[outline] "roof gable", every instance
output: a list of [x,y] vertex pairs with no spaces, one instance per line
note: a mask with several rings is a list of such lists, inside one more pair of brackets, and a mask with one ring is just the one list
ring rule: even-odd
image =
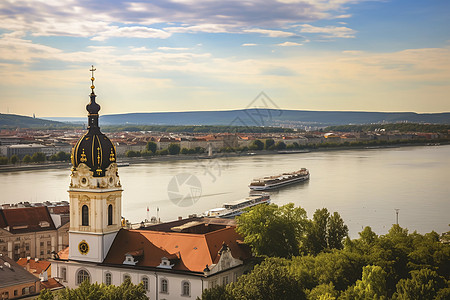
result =
[[9,209],[1,210],[4,220],[3,228],[9,227],[9,231],[12,233],[17,233],[52,230],[55,230],[55,226],[46,206],[41,207],[30,207]]

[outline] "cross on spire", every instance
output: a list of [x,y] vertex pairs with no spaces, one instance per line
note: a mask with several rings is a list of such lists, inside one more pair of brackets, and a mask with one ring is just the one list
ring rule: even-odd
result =
[[95,78],[94,77],[94,71],[96,71],[96,67],[95,69],[93,65],[92,64],[90,71],[92,72],[91,81],[92,84],[91,85],[92,94],[94,94],[94,87],[95,89],[94,82]]

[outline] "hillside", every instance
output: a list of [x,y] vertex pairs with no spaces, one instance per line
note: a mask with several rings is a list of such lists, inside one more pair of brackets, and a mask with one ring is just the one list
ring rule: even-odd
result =
[[410,112],[389,113],[381,112],[352,112],[330,111],[311,111],[289,110],[257,109],[244,109],[242,110],[220,111],[165,112],[163,113],[133,113],[101,116],[101,123],[105,125],[131,124],[148,125],[223,125],[246,126],[284,126],[288,125],[309,126],[324,126],[354,124],[389,123],[403,122],[422,123],[450,124],[450,113],[421,114]]
[[68,127],[69,125],[65,123],[49,120],[47,120],[12,114],[0,114],[0,128],[18,128],[16,127],[23,128],[46,128],[51,127],[55,128],[64,127]]

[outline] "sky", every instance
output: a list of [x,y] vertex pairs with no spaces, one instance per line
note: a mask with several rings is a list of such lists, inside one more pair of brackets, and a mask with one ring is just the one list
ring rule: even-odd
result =
[[114,0],[0,0],[0,112],[40,117],[80,117],[86,115],[85,105],[89,102],[91,65],[95,66],[95,90],[102,114],[146,112],[240,109],[257,105],[255,99],[263,92],[272,101],[266,102],[281,109],[398,112],[403,111],[423,113],[450,112],[450,0],[245,0],[236,1],[192,0],[118,1]]

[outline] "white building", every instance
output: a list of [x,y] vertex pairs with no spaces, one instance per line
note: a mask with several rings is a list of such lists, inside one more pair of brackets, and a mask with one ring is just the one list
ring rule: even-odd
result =
[[100,130],[98,123],[98,112],[101,108],[95,101],[94,85],[92,84],[91,102],[87,105],[89,125],[87,133],[81,137],[72,150],[72,170],[69,190],[70,202],[70,214],[69,247],[57,254],[52,262],[52,275],[60,280],[62,284],[74,289],[85,280],[101,283],[119,285],[128,277],[135,285],[143,281],[149,299],[195,299],[201,296],[203,290],[218,284],[226,284],[237,279],[244,271],[245,261],[251,257],[249,248],[238,241],[242,238],[236,233],[233,221],[226,220],[195,218],[170,222],[136,230],[129,230],[121,228],[122,187],[120,181],[116,161],[116,152],[113,144]]

